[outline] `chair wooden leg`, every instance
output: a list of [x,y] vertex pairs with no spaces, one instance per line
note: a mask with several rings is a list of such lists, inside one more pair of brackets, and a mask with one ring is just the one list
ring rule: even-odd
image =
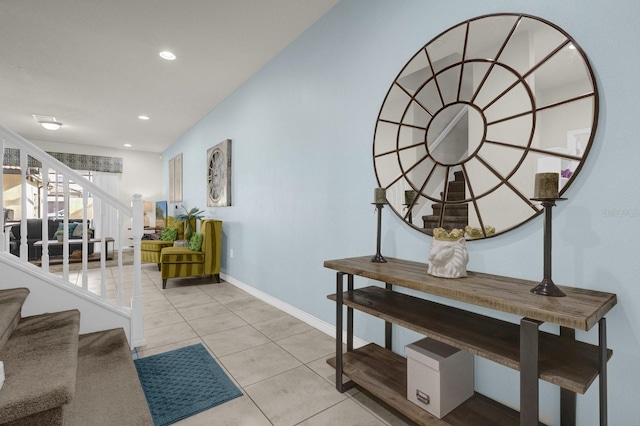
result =
[[214,275],[216,282],[217,283],[221,283],[220,275],[218,274],[214,274]]
[[161,271],[161,263],[159,263],[157,264],[158,270],[159,271]]
[[165,289],[166,289],[166,287],[167,279],[163,279],[162,282],[162,288]]

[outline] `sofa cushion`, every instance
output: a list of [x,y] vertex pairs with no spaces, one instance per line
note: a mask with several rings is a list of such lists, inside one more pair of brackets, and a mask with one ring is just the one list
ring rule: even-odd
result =
[[[68,224],[68,228],[69,238],[72,238],[75,230],[78,225],[78,223],[74,223],[70,222]],[[64,223],[62,222],[61,221],[58,225],[56,232],[57,231],[63,231],[64,229]]]
[[71,233],[70,238],[78,239],[82,238],[83,234],[84,225],[81,223],[79,223],[75,225],[73,231],[70,230]]
[[[82,238],[85,231],[85,227],[83,223],[76,223],[70,237],[76,239],[80,239]],[[92,231],[90,227],[89,229],[89,233],[88,238],[92,238]],[[69,225],[71,230],[71,222]]]
[[204,253],[200,251],[192,251],[187,247],[168,247],[163,249],[161,253],[161,263],[204,263]]
[[189,246],[188,246],[191,251],[201,251],[202,244],[203,238],[203,234],[198,232],[193,234],[189,242]]
[[[185,239],[184,235],[185,227],[185,223],[178,221],[175,217],[171,216],[167,216],[166,221],[165,227],[178,229],[178,234],[175,240],[180,240]],[[196,228],[196,219],[191,220],[191,226],[194,231]]]
[[177,237],[178,233],[178,229],[177,228],[173,228],[165,227],[161,232],[160,240],[163,241],[175,241]]
[[161,252],[163,248],[168,247],[173,247],[173,241],[151,240],[145,240],[141,242],[141,251]]
[[27,219],[27,239],[32,241],[42,240],[42,219],[37,219],[31,218],[33,219]]
[[10,233],[10,237],[11,241],[20,240],[21,235],[20,230],[21,232],[20,223],[15,223],[11,226]]

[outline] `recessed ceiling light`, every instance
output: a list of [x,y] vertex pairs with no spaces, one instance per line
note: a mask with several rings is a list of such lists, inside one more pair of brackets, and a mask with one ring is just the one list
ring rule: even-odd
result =
[[164,59],[169,60],[171,61],[176,59],[176,55],[169,51],[163,51],[159,53],[160,57]]
[[140,115],[137,117],[141,120],[149,120],[149,117],[145,115]]
[[132,148],[132,144],[126,143],[125,142],[124,147],[130,148],[131,146]]

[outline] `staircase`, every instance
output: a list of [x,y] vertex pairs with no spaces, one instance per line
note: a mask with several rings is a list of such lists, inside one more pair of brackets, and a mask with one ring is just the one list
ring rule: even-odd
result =
[[[20,171],[21,181],[18,194],[10,193],[20,199],[20,211],[25,213],[20,222],[19,241],[11,241],[10,228],[0,227],[0,282],[0,290],[10,288],[15,282],[31,290],[31,296],[25,310],[30,316],[54,310],[63,311],[74,308],[81,312],[80,329],[85,333],[115,328],[124,328],[130,347],[145,346],[143,321],[144,317],[141,278],[140,242],[143,235],[143,203],[141,194],[134,194],[131,203],[124,203],[68,166],[9,129],[0,125],[0,152],[5,152],[5,162],[8,154],[13,171]],[[113,281],[108,273],[106,250],[100,250],[99,266],[100,270],[99,283],[94,273],[90,278],[88,247],[90,243],[88,233],[82,234],[82,246],[81,271],[76,272],[70,266],[71,253],[69,235],[64,231],[62,245],[62,273],[50,273],[49,243],[46,238],[42,242],[42,256],[38,264],[29,262],[28,254],[29,248],[27,222],[27,201],[34,197],[30,183],[34,176],[38,176],[38,185],[47,189],[52,181],[56,188],[61,187],[62,194],[49,195],[47,191],[39,191],[38,198],[30,201],[46,207],[52,199],[57,203],[61,200],[64,204],[62,222],[66,232],[69,222],[69,200],[71,184],[82,189],[82,222],[87,223],[90,209],[99,220],[93,240],[101,246],[109,240],[116,242],[112,248],[116,253],[122,253],[126,246],[133,245],[133,274],[124,272],[123,256],[117,255],[118,266],[114,268]],[[47,209],[43,207],[39,213],[42,221],[42,235],[49,235]],[[18,244],[19,257],[9,254],[12,245]],[[0,204],[3,204],[5,191],[0,191]],[[4,178],[4,173],[0,173],[0,183]]]
[[22,317],[22,307],[29,294],[28,288],[0,289],[0,361],[4,363],[5,382],[0,389],[0,426],[35,425],[149,425],[153,424],[132,358],[131,352],[123,329],[114,329],[79,335],[80,311],[72,310]]
[[423,226],[426,230],[431,231],[435,228],[440,227],[445,228],[448,232],[455,228],[460,229],[464,229],[468,224],[468,203],[458,204],[450,204],[449,202],[461,201],[465,199],[465,183],[462,171],[456,171],[454,174],[454,180],[448,181],[447,194],[447,204],[444,214],[442,213],[443,203],[432,203],[433,215],[429,215],[423,216]]

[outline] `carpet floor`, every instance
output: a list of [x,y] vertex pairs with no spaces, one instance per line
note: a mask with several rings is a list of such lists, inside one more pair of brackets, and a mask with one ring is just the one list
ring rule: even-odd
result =
[[169,425],[178,421],[243,395],[211,356],[201,343],[191,346],[140,359],[134,360],[155,426]]

